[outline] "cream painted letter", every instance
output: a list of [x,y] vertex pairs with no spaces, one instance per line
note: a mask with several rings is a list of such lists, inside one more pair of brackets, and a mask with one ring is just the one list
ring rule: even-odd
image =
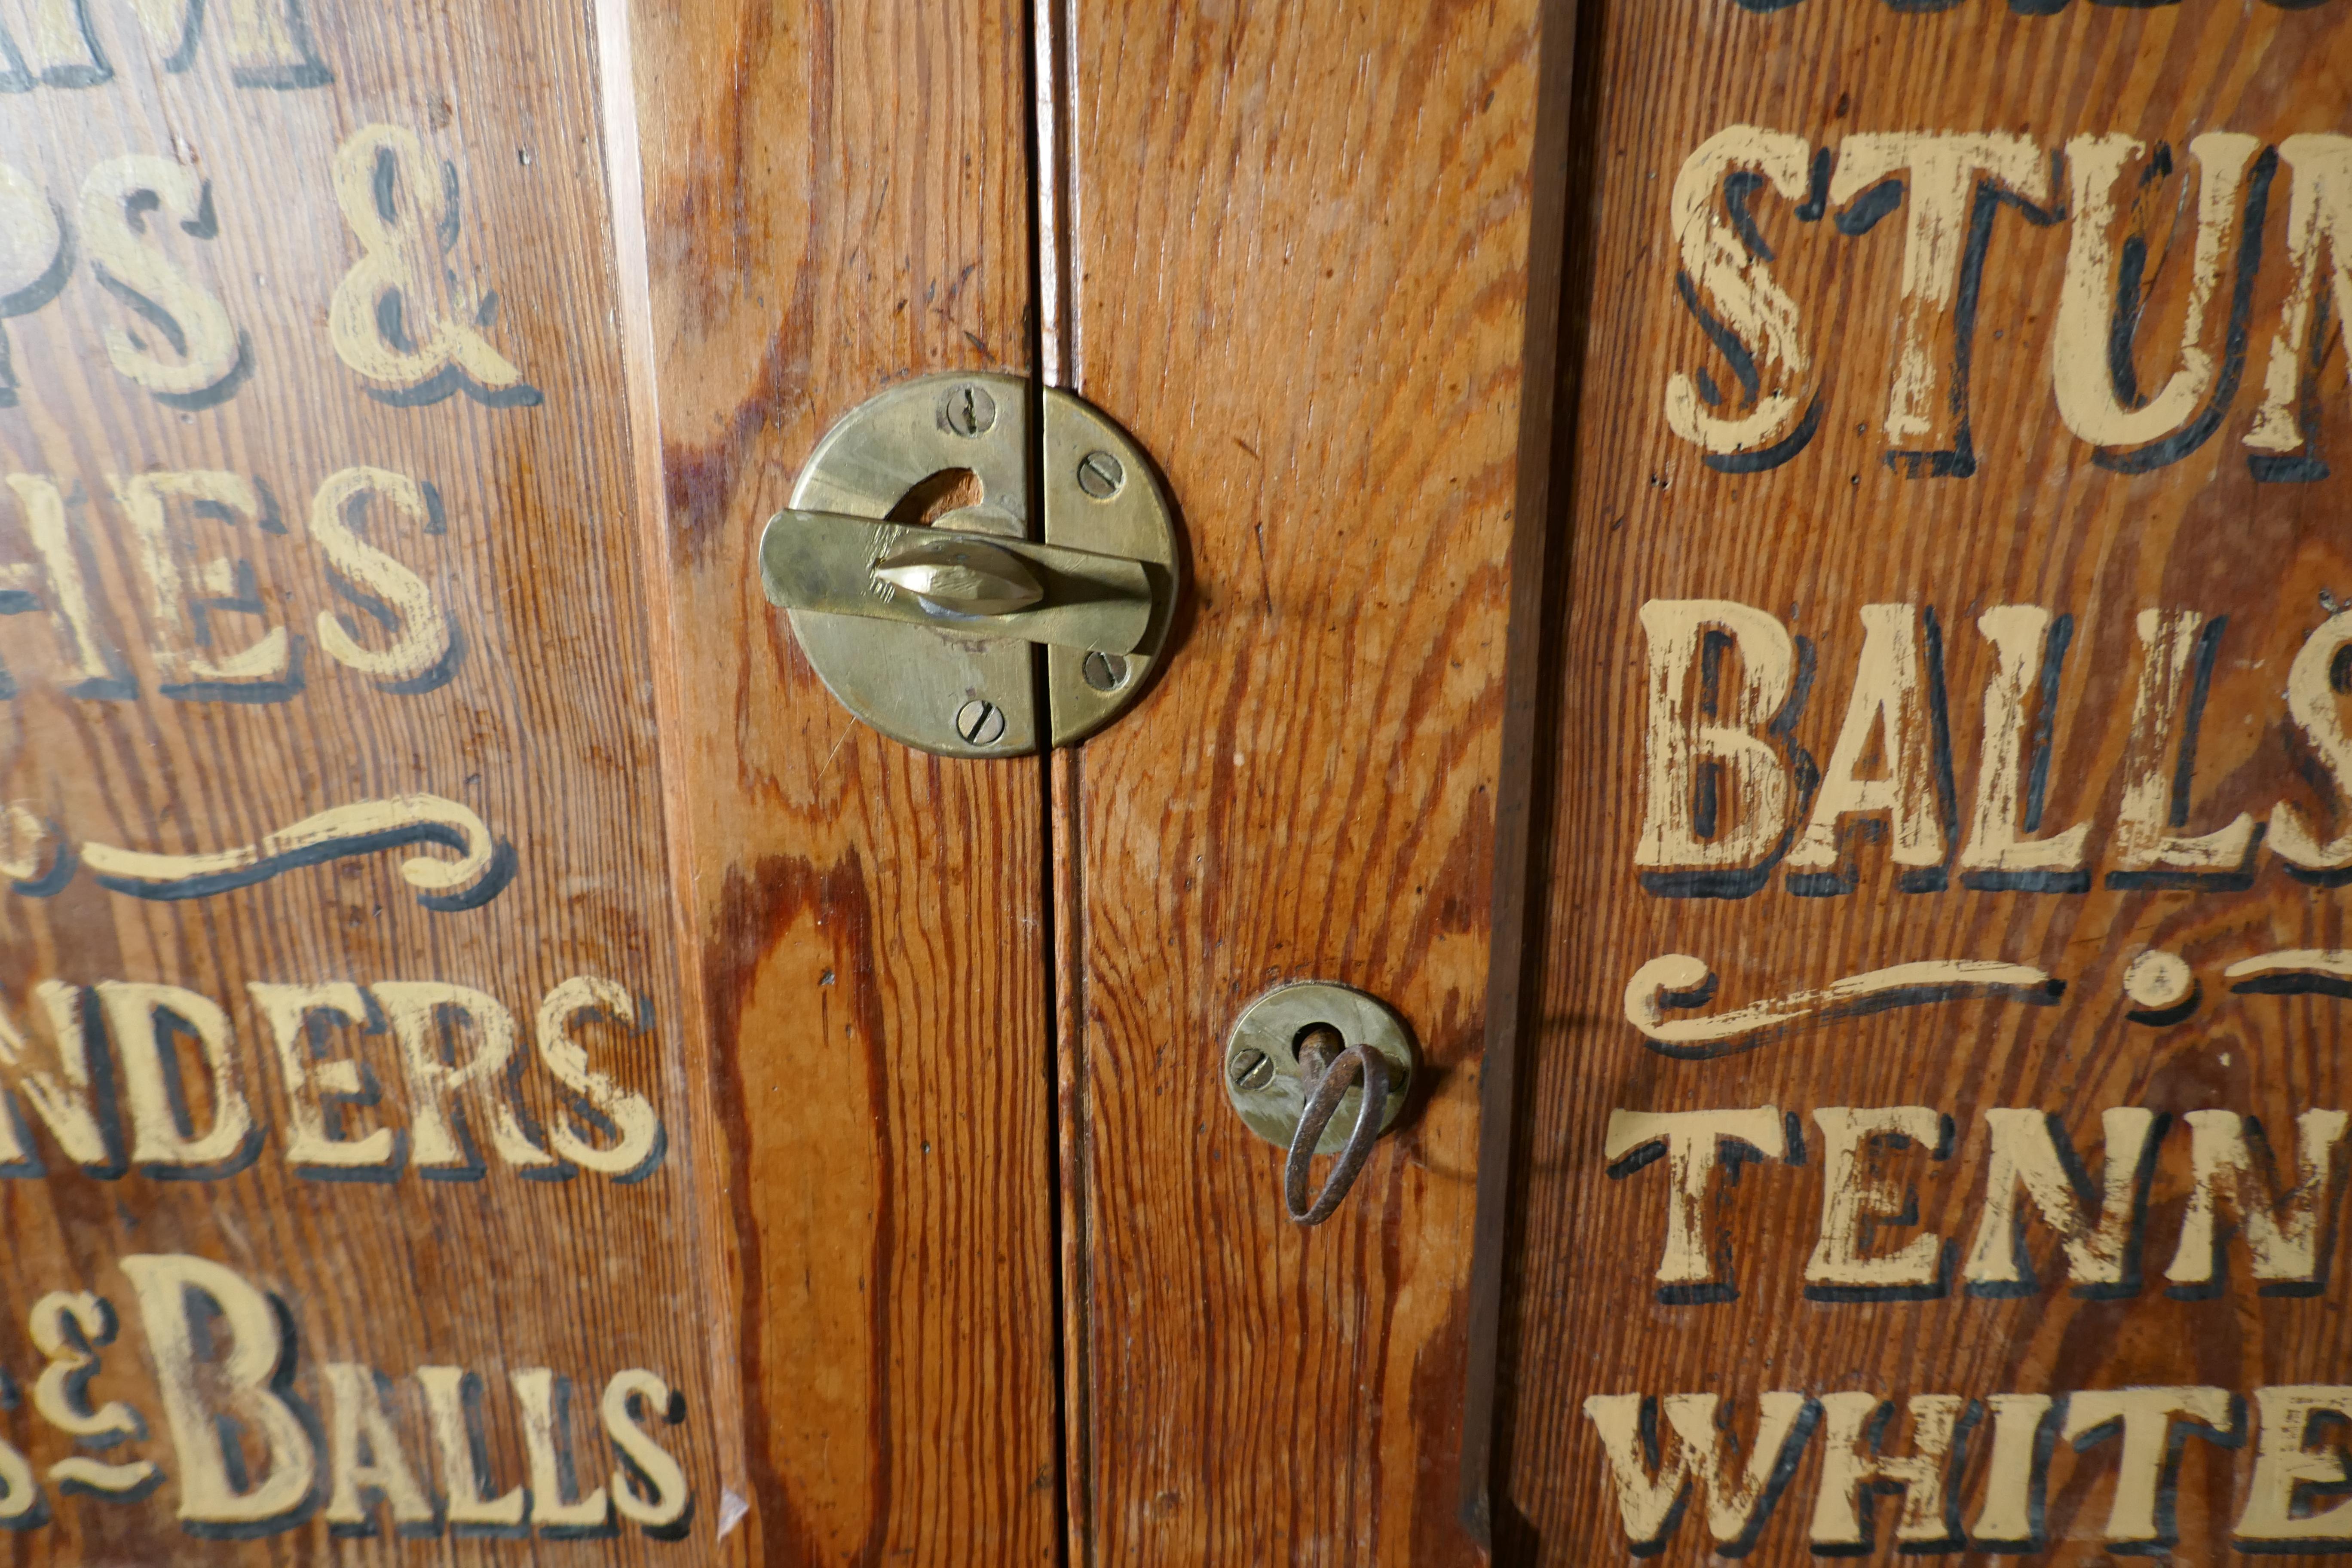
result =
[[184,71],[194,61],[206,27],[218,38],[225,28],[231,62],[231,80],[238,86],[282,90],[316,87],[332,82],[333,76],[313,50],[299,0],[133,0],[135,10],[152,46],[165,59],[166,71]]
[[381,524],[422,532],[432,516],[422,487],[413,478],[387,469],[354,466],[331,474],[314,494],[309,529],[335,572],[389,609],[397,621],[383,648],[369,647],[357,637],[355,623],[335,612],[320,610],[315,622],[320,646],[335,660],[391,688],[429,683],[452,647],[453,630],[425,583],[404,564],[368,542],[360,530],[372,512]]
[[1671,1291],[1707,1294],[1708,1299],[1729,1299],[1737,1293],[1729,1281],[1717,1282],[1706,1243],[1704,1208],[1711,1191],[1721,1142],[1738,1143],[1772,1159],[1786,1157],[1786,1137],[1780,1111],[1769,1105],[1752,1110],[1655,1112],[1612,1110],[1606,1130],[1603,1157],[1615,1168],[1637,1152],[1663,1143],[1669,1181],[1664,1249],[1655,1278]]
[[[1786,861],[1790,874],[1835,880],[1843,876],[1844,818],[1885,811],[1891,820],[1892,859],[1923,886],[1939,877],[1945,848],[1936,772],[1936,742],[1927,676],[1919,648],[1919,610],[1912,605],[1865,605],[1859,611],[1865,635],[1845,716],[1813,804],[1811,821]],[[1857,773],[1875,737],[1882,735],[1885,776],[1865,779]]]
[[590,1066],[585,1049],[571,1036],[572,1024],[583,1014],[601,1012],[622,1025],[634,1026],[637,1016],[634,997],[619,982],[590,976],[575,976],[558,984],[543,998],[536,1021],[537,1049],[544,1065],[572,1095],[612,1124],[618,1135],[610,1148],[601,1147],[573,1131],[562,1115],[556,1116],[549,1130],[549,1141],[556,1155],[625,1183],[649,1173],[662,1155],[667,1140],[658,1116],[649,1102]]
[[[1760,732],[1790,696],[1794,667],[1794,647],[1783,623],[1760,610],[1721,600],[1650,600],[1639,612],[1647,641],[1647,713],[1644,817],[1634,858],[1653,889],[1740,896],[1759,887],[1787,828],[1791,805],[1788,769]],[[1737,685],[1717,680],[1713,712],[1705,710],[1706,676],[1701,666],[1710,631],[1727,640],[1719,658],[1736,660]],[[1702,778],[1710,793],[1709,822],[1701,825],[1697,805]]]
[[[2046,742],[2054,720],[2047,706],[2055,698],[2055,669],[2071,632],[2071,619],[2062,623],[2054,638],[2051,613],[2036,605],[2011,605],[1990,608],[1977,620],[1979,630],[1993,646],[1997,661],[1984,693],[1983,740],[1970,832],[1958,861],[1967,886],[1995,890],[2082,890],[2089,885],[2084,854],[2090,826],[2081,823],[2045,838],[2020,839],[2021,812],[2029,792],[2026,782],[2028,722],[2037,721]],[[2033,706],[2037,695],[2043,705],[2037,717]]]
[[1753,253],[1722,209],[1726,175],[1745,170],[1761,175],[1784,197],[1795,202],[1806,194],[1811,145],[1801,136],[1734,124],[1707,138],[1685,160],[1672,188],[1671,217],[1680,261],[1678,283],[1692,311],[1707,311],[1738,343],[1744,356],[1730,363],[1740,387],[1740,412],[1722,412],[1724,393],[1712,380],[1676,371],[1667,381],[1664,413],[1672,432],[1701,447],[1713,466],[1736,471],[1770,466],[1802,447],[1812,401],[1808,384],[1809,355],[1801,339],[1797,306],[1769,275],[1769,258]]
[[2262,145],[2260,137],[2216,131],[2195,137],[2188,148],[2200,171],[2197,229],[2177,370],[2137,408],[2126,405],[2110,367],[2116,295],[2115,234],[2119,190],[2147,190],[2147,145],[2122,133],[2083,134],[2067,142],[2071,213],[2069,247],[2057,318],[2053,363],[2055,397],[2061,417],[2078,438],[2111,452],[2168,445],[2148,455],[2167,462],[2193,450],[2220,421],[2218,412],[2203,421],[2196,439],[2169,443],[2197,419],[2215,384],[2218,363],[2206,330],[2227,258],[2238,239],[2246,175]]
[[346,1102],[362,1100],[375,1086],[360,1063],[348,1059],[320,1061],[315,1057],[309,1024],[315,1016],[349,1024],[366,1022],[370,1013],[361,988],[348,981],[300,985],[250,982],[247,988],[272,1033],[284,1078],[291,1135],[287,1144],[286,1160],[301,1173],[332,1179],[364,1179],[363,1172],[387,1176],[397,1171],[401,1143],[394,1129],[380,1127],[355,1141],[331,1136],[322,1102],[326,1096]]
[[1920,1235],[1894,1253],[1870,1257],[1863,1251],[1866,1227],[1900,1215],[1908,1206],[1904,1191],[1865,1171],[1865,1160],[1874,1160],[1880,1141],[1906,1140],[1944,1158],[1942,1117],[1929,1107],[1902,1106],[1867,1109],[1821,1107],[1812,1115],[1823,1133],[1825,1177],[1821,1232],[1805,1270],[1807,1297],[1837,1300],[1852,1291],[1916,1293],[1942,1289],[1942,1239],[1932,1233]]
[[[243,647],[222,651],[212,645],[213,629],[226,601],[258,604],[249,562],[223,556],[196,557],[189,519],[213,514],[255,521],[262,509],[253,482],[236,473],[215,470],[158,470],[111,480],[117,500],[133,526],[152,594],[154,657],[165,696],[204,698],[234,694],[241,687],[251,696],[290,676],[293,645],[288,628],[277,626]],[[184,516],[174,521],[173,502],[183,503]],[[194,611],[194,601],[206,601],[209,607]]]
[[571,1435],[566,1423],[569,1397],[558,1398],[555,1373],[545,1368],[517,1369],[509,1374],[520,1409],[528,1458],[534,1521],[541,1536],[560,1537],[594,1532],[608,1523],[612,1512],[605,1487],[595,1486],[584,1496],[575,1496],[579,1489]]
[[1901,1551],[1915,1552],[1948,1551],[1960,1544],[1957,1498],[1948,1499],[1946,1482],[1967,1401],[1959,1394],[1921,1394],[1908,1398],[1914,1453],[1908,1457],[1887,1456],[1879,1447],[1894,1408],[1868,1391],[1824,1393],[1818,1400],[1824,1413],[1822,1474],[1809,1535],[1814,1552],[1822,1555],[1867,1551],[1872,1544],[1857,1506],[1863,1487],[1900,1488],[1904,1496],[1895,1536]]
[[2049,1114],[2037,1110],[1992,1108],[1983,1113],[1990,1142],[1986,1198],[1975,1240],[1963,1270],[1963,1279],[1976,1295],[2021,1295],[2034,1287],[2030,1266],[2021,1255],[2023,1229],[2017,1198],[2022,1191],[2044,1223],[2058,1232],[2076,1287],[2119,1289],[2126,1285],[2132,1244],[2140,1215],[2140,1173],[2156,1118],[2143,1108],[2114,1107],[2103,1112],[2105,1144],[2102,1204],[2095,1226],[2084,1212],[2088,1195],[2076,1192],[2069,1142],[2063,1159],[2057,1144],[2066,1135]]
[[[495,998],[469,987],[437,982],[384,982],[369,987],[389,1021],[398,1043],[411,1103],[412,1162],[420,1171],[461,1180],[479,1173],[478,1158],[451,1118],[447,1103],[462,1090],[479,1086],[474,1100],[488,1101],[492,1144],[503,1161],[520,1169],[555,1169],[561,1162],[531,1141],[500,1089],[517,1039],[513,1016]],[[445,1020],[454,1040],[458,1020],[470,1021],[482,1041],[472,1056],[454,1066],[443,1058],[442,1044]]]
[[2005,1393],[1988,1395],[1992,1425],[1991,1447],[1982,1488],[1982,1503],[1971,1529],[1971,1544],[1978,1549],[2022,1553],[2041,1549],[2041,1498],[2044,1482],[2040,1432],[2053,1402],[2047,1394]]
[[1742,1550],[1759,1534],[1814,1423],[1805,1396],[1795,1392],[1761,1392],[1756,1440],[1743,1448],[1717,1422],[1718,1396],[1710,1393],[1666,1394],[1658,1470],[1652,1476],[1642,1435],[1644,1396],[1634,1393],[1589,1396],[1581,1408],[1598,1433],[1609,1466],[1628,1545],[1643,1556],[1661,1549],[1681,1517],[1677,1507],[1695,1480],[1705,1491],[1708,1529],[1718,1551],[1727,1547]]
[[2242,1552],[2295,1547],[2336,1551],[2352,1542],[2352,1501],[2297,1515],[2295,1509],[2304,1489],[2340,1495],[2349,1477],[2339,1449],[2308,1447],[2308,1436],[2315,1416],[2327,1415],[2340,1423],[2352,1417],[2352,1385],[2303,1385],[2269,1386],[2253,1391],[2259,1415],[2254,1467],[2246,1501],[2234,1532]]
[[[96,986],[123,1077],[133,1123],[131,1159],[152,1175],[215,1177],[243,1167],[257,1151],[260,1136],[240,1083],[241,1072],[226,1012],[210,998],[178,986],[151,983],[100,982]],[[181,1091],[177,1037],[185,1034],[196,1040],[206,1070],[211,1125],[200,1134],[194,1127],[196,1112]]]
[[[53,979],[36,984],[32,999],[47,1022],[50,1037],[56,1042],[54,1071],[34,1066],[28,1040],[0,1006],[0,1089],[22,1097],[32,1107],[68,1159],[90,1171],[110,1170],[119,1156],[108,1139],[94,1096],[90,1047],[82,1015],[79,990]],[[19,1135],[17,1119],[0,1104],[0,1169],[28,1170],[36,1157]]]
[[[2294,278],[2270,351],[2260,409],[2244,444],[2254,452],[2255,473],[2264,475],[2266,458],[2278,477],[2316,477],[2326,470],[2308,453],[2300,466],[2294,459],[2307,441],[2298,413],[2305,366],[2319,360],[2311,339],[2315,325],[2332,317],[2338,330],[2352,310],[2352,137],[2326,132],[2289,135],[2278,144],[2279,158],[2292,175],[2284,247]],[[2324,277],[2332,308],[2319,300]]]
[[[111,1305],[93,1293],[52,1291],[35,1302],[27,1324],[35,1348],[47,1359],[33,1393],[34,1408],[56,1429],[100,1447],[147,1435],[144,1422],[130,1405],[117,1399],[93,1410],[89,1404],[85,1385],[100,1366],[97,1351],[114,1341],[118,1326]],[[61,1486],[120,1499],[140,1493],[159,1475],[155,1466],[146,1459],[113,1464],[76,1453],[52,1463],[48,1477]]]
[[111,79],[114,72],[99,49],[88,24],[88,0],[29,0],[9,9],[24,22],[21,32],[12,36],[8,26],[0,23],[0,39],[12,45],[12,57],[1,56],[13,69],[0,70],[0,90],[17,92],[29,91],[36,82],[53,88],[85,89]]
[[403,1527],[429,1528],[436,1521],[434,1508],[404,1455],[397,1433],[383,1407],[383,1392],[374,1370],[355,1363],[328,1363],[322,1367],[331,1402],[330,1444],[331,1495],[324,1515],[330,1524],[356,1529],[373,1526],[372,1493],[388,1504],[394,1522]]
[[[2352,797],[2352,736],[2347,736],[2331,674],[2336,658],[2352,642],[2352,610],[2333,615],[2306,638],[2291,665],[2287,684],[2288,710],[2308,739],[2334,782],[2340,798]],[[2298,809],[2283,799],[2273,806],[2267,842],[2270,848],[2293,866],[2311,871],[2338,871],[2352,866],[2352,821],[2332,838],[2320,840]]]
[[2224,1208],[2235,1215],[2251,1253],[2253,1278],[2280,1288],[2272,1293],[2303,1293],[2318,1289],[2325,1261],[2317,1251],[2336,1147],[2344,1136],[2348,1118],[2344,1110],[2310,1109],[2297,1118],[2298,1166],[2294,1185],[2274,1204],[2259,1174],[2245,1136],[2245,1121],[2236,1111],[2206,1109],[2186,1113],[2191,1132],[2192,1187],[2177,1252],[2166,1276],[2176,1287],[2213,1287],[2221,1242],[2220,1218]]
[[[302,1418],[273,1389],[282,1362],[289,1353],[272,1302],[241,1277],[219,1264],[186,1255],[132,1255],[120,1264],[134,1286],[178,1463],[179,1517],[194,1533],[240,1535],[287,1527],[298,1518],[308,1500],[317,1462]],[[218,1362],[200,1362],[190,1300],[197,1296],[208,1300],[226,1326],[233,1348]],[[208,1385],[227,1396],[246,1453],[235,1462],[224,1452],[224,1412],[207,1399]],[[257,1438],[265,1460],[256,1479],[248,1469]],[[205,1329],[205,1342],[216,1345],[222,1326],[215,1322]],[[240,1491],[231,1478],[251,1481]]]
[[2199,611],[2141,610],[2135,624],[2142,653],[2124,761],[2125,784],[2113,847],[2119,877],[2127,879],[2168,873],[2225,875],[2242,869],[2254,842],[2255,820],[2242,812],[2224,828],[2201,836],[2179,836],[2171,831],[2186,815],[2188,801],[2174,801],[2178,757],[2187,727],[2183,713],[2191,668],[2202,649],[2208,665],[2214,657]]
[[1900,276],[1898,344],[1885,428],[1898,451],[1915,451],[1930,459],[1929,472],[1966,475],[1974,468],[1962,438],[1966,388],[1950,385],[1947,369],[1958,357],[1960,269],[1979,186],[1989,184],[2042,207],[2050,205],[2050,169],[2043,151],[2024,136],[1979,132],[1906,132],[1857,133],[1843,139],[1827,198],[1833,208],[1844,206],[1890,178],[1907,173],[1906,237]]
[[478,1468],[475,1417],[467,1407],[467,1370],[455,1366],[419,1366],[416,1375],[425,1395],[447,1504],[446,1517],[451,1525],[509,1530],[525,1522],[531,1500],[529,1489],[520,1484],[495,1500],[487,1494],[495,1483]]
[[2158,1386],[2077,1392],[2069,1396],[2062,1436],[2080,1450],[2121,1432],[2123,1442],[2114,1495],[2105,1525],[2105,1540],[2110,1547],[2152,1549],[2169,1544],[2175,1534],[2169,1489],[2164,1485],[2176,1447],[2169,1438],[2173,1421],[2180,1418],[2203,1426],[2215,1436],[2229,1436],[2235,1431],[2234,1404],[2228,1391],[2215,1386]]
[[57,479],[48,475],[12,473],[5,480],[19,504],[37,561],[0,566],[0,588],[46,601],[48,618],[56,637],[65,690],[78,698],[123,699],[136,695],[115,653],[100,640],[88,587],[68,523],[66,499]]
[[670,1424],[680,1418],[668,1386],[656,1373],[633,1367],[617,1373],[608,1384],[600,1403],[600,1416],[607,1436],[619,1450],[623,1465],[611,1473],[610,1492],[618,1512],[656,1540],[682,1538],[690,1520],[691,1492],[681,1467],[638,1424],[635,1407],[644,1405],[646,1414]]
[[[214,224],[209,182],[171,157],[133,153],[100,162],[86,175],[79,205],[83,237],[98,280],[138,315],[137,329],[110,323],[102,337],[113,369],[168,404],[185,410],[213,406],[235,393],[247,367],[248,350],[223,304],[209,289],[187,277],[153,241],[165,231],[198,232]],[[151,195],[154,202],[142,218],[137,210]]]

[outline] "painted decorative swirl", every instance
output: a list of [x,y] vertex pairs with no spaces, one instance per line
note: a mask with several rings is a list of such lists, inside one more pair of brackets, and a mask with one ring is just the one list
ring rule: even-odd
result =
[[413,846],[436,846],[457,851],[456,858],[415,853],[400,862],[397,872],[428,910],[457,910],[478,907],[497,897],[514,875],[514,854],[470,808],[436,795],[417,794],[342,805],[314,814],[253,844],[205,853],[165,854],[87,841],[77,847],[64,840],[52,825],[22,802],[0,809],[0,871],[20,894],[46,897],[63,890],[80,867],[87,867],[99,885],[117,893],[155,900],[198,899],[263,882],[301,867]]
[[2314,994],[2352,998],[2352,950],[2289,949],[2258,954],[2229,964],[2222,973],[2235,993],[2287,994]]
[[2032,1005],[2048,1005],[2063,993],[2064,983],[2034,967],[1996,961],[1931,960],[1908,963],[1843,978],[1825,987],[1805,990],[1715,1015],[1669,1020],[1667,1009],[1700,1007],[1713,997],[1717,977],[1701,959],[1674,952],[1650,960],[1634,972],[1624,993],[1625,1016],[1655,1052],[1697,1060],[1752,1049],[1783,1035],[1798,1025],[1923,1005],[1966,996],[1999,995]]

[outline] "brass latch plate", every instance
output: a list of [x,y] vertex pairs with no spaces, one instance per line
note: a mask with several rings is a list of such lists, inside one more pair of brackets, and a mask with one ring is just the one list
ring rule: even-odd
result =
[[[820,442],[783,510],[769,521],[761,543],[761,583],[769,601],[786,609],[803,652],[833,694],[871,726],[913,747],[949,756],[1010,756],[1036,751],[1040,728],[1034,660],[1044,658],[1047,731],[1054,745],[1073,744],[1108,722],[1139,696],[1165,641],[1181,576],[1173,515],[1150,461],[1125,432],[1080,399],[1055,389],[1045,392],[1042,542],[1031,540],[1027,480],[1029,386],[1016,376],[979,374],[927,377],[887,389],[847,415]],[[921,515],[927,497],[953,502],[937,516]]]

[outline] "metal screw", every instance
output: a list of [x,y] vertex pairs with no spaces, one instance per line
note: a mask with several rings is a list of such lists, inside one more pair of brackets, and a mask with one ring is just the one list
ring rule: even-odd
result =
[[976,437],[988,432],[996,422],[997,409],[993,397],[985,388],[975,384],[967,384],[952,389],[947,395],[942,410],[943,420],[949,429],[965,437]]
[[1129,675],[1129,664],[1123,657],[1097,650],[1088,652],[1082,660],[1081,672],[1086,683],[1097,691],[1109,692],[1117,689],[1126,682]]
[[1096,500],[1108,500],[1118,493],[1124,484],[1123,466],[1116,457],[1107,451],[1096,451],[1087,455],[1078,465],[1076,478],[1081,489]]
[[1275,1071],[1274,1062],[1265,1051],[1252,1048],[1240,1053],[1229,1064],[1229,1077],[1235,1088],[1247,1091],[1262,1090],[1271,1083]]
[[965,742],[981,746],[993,745],[1002,738],[1005,728],[1004,714],[996,705],[982,699],[973,699],[961,705],[955,717],[955,728]]

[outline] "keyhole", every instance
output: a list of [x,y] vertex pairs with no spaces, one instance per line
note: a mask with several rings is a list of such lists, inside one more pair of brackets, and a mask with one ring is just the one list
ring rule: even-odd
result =
[[985,500],[985,487],[978,474],[970,468],[948,468],[932,473],[913,485],[887,513],[889,521],[933,527],[947,513],[979,505]]

